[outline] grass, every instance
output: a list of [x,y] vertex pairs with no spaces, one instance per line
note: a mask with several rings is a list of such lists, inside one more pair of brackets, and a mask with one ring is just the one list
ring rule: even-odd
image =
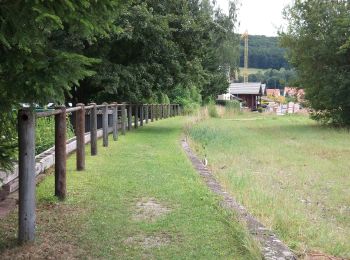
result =
[[199,153],[206,153],[210,167],[220,181],[249,211],[277,233],[282,240],[302,256],[305,252],[318,251],[337,256],[350,258],[350,177],[349,173],[350,165],[350,139],[349,132],[320,126],[306,117],[297,115],[280,117],[248,113],[250,114],[238,115],[233,119],[223,119],[213,118],[203,121],[189,129],[189,133],[193,145]]
[[[180,139],[185,119],[174,118],[156,122],[120,137],[117,142],[110,141],[110,148],[103,148],[99,144],[99,155],[95,157],[87,156],[87,169],[83,172],[75,171],[75,156],[71,156],[68,161],[67,187],[68,197],[65,202],[58,202],[53,195],[54,176],[50,175],[37,187],[37,239],[35,244],[22,247],[16,246],[17,218],[15,212],[0,223],[0,258],[38,258],[57,257],[61,258],[148,259],[260,259],[260,253],[255,244],[233,214],[219,207],[218,198],[207,189],[182,150],[180,143]],[[152,198],[171,211],[151,221],[133,219],[137,203]]]

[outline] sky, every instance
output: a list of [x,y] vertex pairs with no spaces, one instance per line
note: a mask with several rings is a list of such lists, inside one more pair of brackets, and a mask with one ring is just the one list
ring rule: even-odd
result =
[[[238,20],[240,23],[239,29],[239,33],[243,33],[247,30],[250,35],[259,35],[276,36],[278,29],[284,22],[282,17],[282,13],[283,7],[292,2],[292,0],[239,0],[240,4],[238,15]],[[226,12],[228,9],[228,4],[229,0],[216,0],[218,5]]]

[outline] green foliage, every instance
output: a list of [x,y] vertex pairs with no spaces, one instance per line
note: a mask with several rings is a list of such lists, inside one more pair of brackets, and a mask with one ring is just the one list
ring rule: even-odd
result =
[[[249,35],[249,67],[254,68],[269,69],[271,68],[279,70],[281,67],[288,68],[289,64],[285,57],[286,50],[279,46],[279,37],[271,37],[255,35]],[[244,41],[241,41],[240,56],[240,66],[243,67],[244,65]]]
[[11,170],[14,162],[16,158],[17,138],[17,132],[14,126],[16,125],[16,113],[13,111],[0,111],[0,170]]
[[6,138],[0,138],[0,168],[8,168],[14,153],[15,120],[10,119],[11,109],[17,108],[19,103],[28,103],[45,104],[49,102],[65,103],[65,96],[69,96],[72,87],[79,85],[79,80],[94,75],[92,66],[99,62],[100,58],[86,56],[82,51],[85,47],[118,32],[118,26],[113,23],[120,10],[119,0],[104,0],[98,1],[90,0],[72,1],[68,0],[62,1],[1,1],[0,8],[0,18],[1,22],[0,31],[0,115],[1,127],[0,134]]
[[180,85],[184,88],[179,98],[188,112],[192,111],[198,107],[202,97],[214,97],[226,91],[228,84],[228,72],[238,66],[238,36],[235,32],[237,23],[237,10],[235,1],[231,1],[228,15],[216,8],[208,0],[200,1],[173,0],[165,1],[118,0],[46,1],[20,1],[2,1],[0,5],[0,101],[2,112],[21,103],[44,105],[48,102],[63,103],[118,101],[175,103],[178,98],[174,93]]
[[94,43],[98,38],[106,37],[117,28],[112,22],[117,13],[118,1],[102,0],[104,1],[81,0],[83,1],[10,1],[2,2],[0,6],[0,16],[1,20],[0,35],[0,103],[10,99],[12,103],[20,102],[33,103],[44,103],[49,101],[64,101],[64,97],[69,91],[73,85],[77,85],[79,80],[94,74],[89,68],[99,60],[82,55],[76,46],[84,47],[84,43]]
[[[55,122],[54,117],[45,117],[43,118],[38,118],[36,121],[36,137],[35,150],[36,154],[38,154],[54,146],[55,144]],[[73,129],[70,123],[69,118],[67,118],[67,122],[68,128],[67,126],[66,133],[67,139],[69,139],[75,136]]]
[[281,33],[282,41],[283,46],[288,48],[288,57],[291,63],[296,69],[301,87],[305,89],[305,96],[313,110],[313,118],[322,122],[332,124],[338,126],[350,126],[350,49],[349,44],[350,8],[349,2],[344,0],[334,1],[308,0],[306,1],[297,0],[294,4],[285,10],[285,18],[290,22],[286,32]]
[[116,19],[115,23],[122,27],[122,32],[90,46],[86,50],[87,55],[101,59],[101,63],[95,66],[97,73],[94,77],[83,81],[80,88],[73,92],[73,97],[79,100],[87,102],[93,100],[98,102],[108,100],[115,100],[135,102],[142,100],[159,100],[159,92],[168,95],[173,103],[172,91],[177,85],[186,86],[195,85],[203,98],[223,93],[228,88],[227,75],[229,69],[237,67],[238,43],[238,37],[235,33],[236,25],[236,5],[232,1],[228,16],[214,7],[207,1],[187,1],[183,0],[159,1],[148,0],[146,1],[134,1],[128,9]]
[[202,99],[200,94],[198,90],[194,85],[186,87],[179,84],[172,91],[170,95],[174,103],[180,104],[183,108],[183,112],[186,114],[191,114],[199,109]]
[[[264,72],[258,71],[259,72],[253,74],[249,74],[248,79],[249,82],[261,82],[265,84],[266,84],[267,88],[275,88],[282,89],[287,86],[298,86],[298,77],[296,72],[294,69],[290,69],[280,68],[279,70],[273,69],[267,70],[263,73]],[[243,78],[240,80],[243,81]]]

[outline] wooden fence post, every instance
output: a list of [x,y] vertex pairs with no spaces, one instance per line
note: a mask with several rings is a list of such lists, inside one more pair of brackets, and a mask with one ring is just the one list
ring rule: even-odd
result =
[[18,113],[18,137],[19,159],[18,163],[19,165],[19,221],[18,240],[21,244],[34,241],[35,237],[35,220],[36,216],[35,211],[35,142],[35,117],[33,111],[30,109],[21,109]]
[[160,105],[161,109],[161,119],[164,119],[164,104],[162,104]]
[[113,107],[112,122],[113,120],[113,140],[116,141],[118,140],[118,105],[117,103],[113,103],[114,106]]
[[103,104],[104,106],[102,110],[103,114],[102,120],[103,136],[103,147],[108,147],[108,104],[104,102]]
[[158,121],[159,114],[158,113],[159,109],[159,105],[157,104],[155,104],[155,120]]
[[149,121],[149,106],[147,103],[145,106],[145,119],[147,121],[145,121],[147,125]]
[[151,112],[150,110],[151,114],[151,122],[154,122],[154,104],[150,104]]
[[91,151],[91,155],[93,156],[97,155],[97,108],[95,103],[92,103],[93,107],[90,111],[90,139]]
[[144,107],[142,103],[139,107],[140,113],[140,126],[143,126],[144,114]]
[[78,171],[81,171],[85,169],[85,108],[84,104],[78,102],[77,107],[80,106],[80,110],[76,111],[76,166]]
[[134,127],[135,129],[138,128],[138,117],[139,107],[136,103],[134,106],[134,113],[135,111],[134,116]]
[[126,111],[126,107],[124,103],[123,103],[121,107],[121,125],[122,135],[125,135],[126,131],[126,115],[127,117]]
[[67,127],[66,106],[60,106],[56,108],[61,110],[60,114],[55,115],[55,195],[60,199],[64,199],[66,196],[66,131]]
[[128,130],[130,131],[132,128],[132,104],[129,104],[128,109]]

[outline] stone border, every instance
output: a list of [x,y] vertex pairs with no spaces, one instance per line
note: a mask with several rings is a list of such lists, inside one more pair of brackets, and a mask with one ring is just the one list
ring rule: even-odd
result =
[[223,207],[233,210],[237,213],[238,217],[245,222],[250,233],[258,240],[262,247],[263,258],[267,260],[296,260],[297,258],[293,252],[285,245],[281,242],[274,233],[265,227],[262,223],[257,220],[227,192],[223,188],[213,175],[209,170],[194,153],[188,144],[186,140],[182,140],[182,147],[186,153],[186,154],[192,163],[193,166],[200,175],[204,180],[210,190],[218,195],[223,199],[222,204]]

